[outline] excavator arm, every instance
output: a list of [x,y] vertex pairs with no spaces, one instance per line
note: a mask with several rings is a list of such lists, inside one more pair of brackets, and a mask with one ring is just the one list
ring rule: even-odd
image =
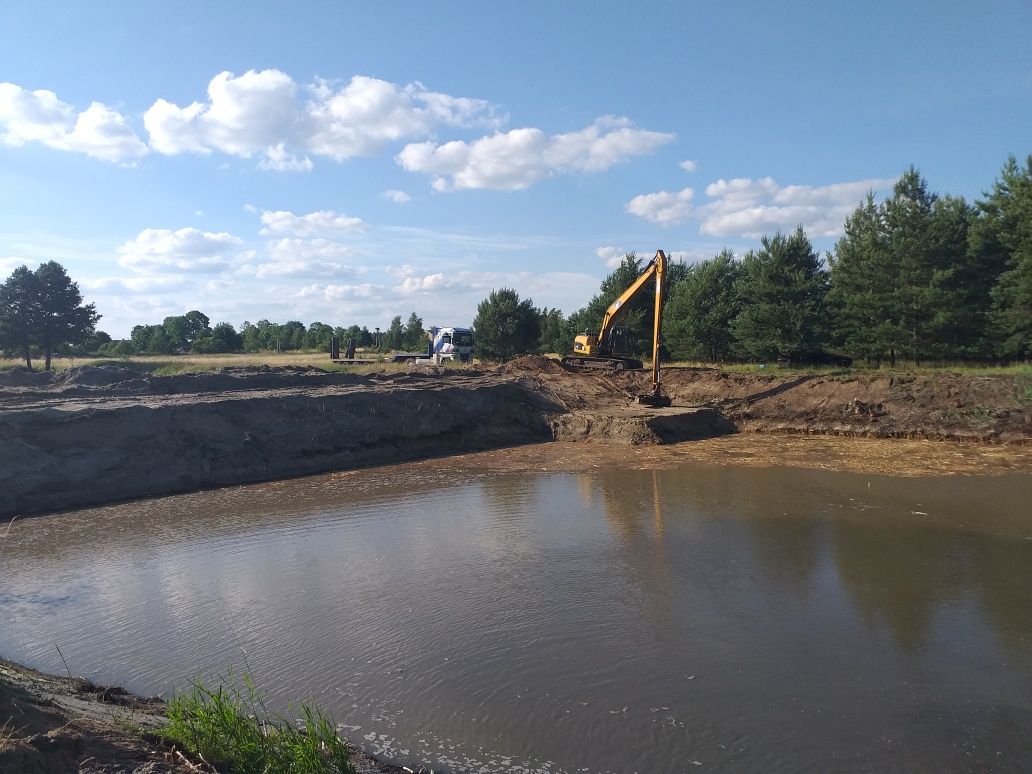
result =
[[641,289],[655,276],[657,283],[657,306],[662,303],[661,296],[662,285],[665,275],[666,256],[661,249],[654,258],[648,264],[643,272],[607,309],[602,320],[597,340],[600,344],[606,341],[613,327],[623,316],[629,304]]
[[653,311],[654,317],[652,350],[653,368],[652,392],[638,397],[640,403],[653,406],[670,406],[670,400],[661,394],[659,351],[667,258],[663,251],[659,250],[640,275],[606,310],[597,336],[589,335],[587,331],[575,339],[573,355],[563,358],[564,363],[583,368],[641,368],[641,361],[617,356],[612,347],[612,337],[630,302],[655,277],[655,299]]

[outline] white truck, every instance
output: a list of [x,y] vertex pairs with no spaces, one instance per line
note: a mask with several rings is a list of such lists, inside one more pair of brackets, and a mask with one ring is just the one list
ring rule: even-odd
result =
[[435,326],[428,331],[428,351],[426,355],[417,358],[413,361],[418,364],[429,364],[438,365],[447,360],[457,360],[463,362],[471,362],[473,357],[474,338],[472,329],[459,327],[445,327],[439,328]]

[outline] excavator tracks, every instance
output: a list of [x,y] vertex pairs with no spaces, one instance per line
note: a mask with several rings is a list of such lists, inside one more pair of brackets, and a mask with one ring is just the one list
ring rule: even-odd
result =
[[577,357],[573,356],[566,356],[561,361],[564,365],[583,370],[606,370],[610,371],[639,370],[643,368],[643,364],[641,360],[630,358]]

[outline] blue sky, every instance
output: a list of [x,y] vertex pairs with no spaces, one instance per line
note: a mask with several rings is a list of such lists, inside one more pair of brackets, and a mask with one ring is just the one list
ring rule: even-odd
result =
[[803,224],[819,248],[830,249],[846,216],[870,188],[882,192],[910,163],[918,166],[934,190],[975,198],[990,185],[1008,155],[1032,153],[1032,5],[1026,2],[792,3],[593,2],[59,3],[5,1],[0,6],[0,273],[49,258],[59,259],[104,316],[99,327],[119,337],[133,325],[198,308],[217,321],[300,320],[385,327],[391,316],[416,310],[428,325],[468,325],[486,292],[503,285],[569,313],[587,302],[614,260],[630,249],[648,255],[661,247],[688,261],[710,256],[725,246],[744,253],[762,234]]

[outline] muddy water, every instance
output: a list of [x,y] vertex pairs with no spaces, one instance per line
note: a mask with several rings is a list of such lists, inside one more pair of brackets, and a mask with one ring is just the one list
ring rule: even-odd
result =
[[56,642],[73,670],[148,694],[244,663],[276,702],[314,696],[361,746],[398,763],[430,763],[437,771],[670,772],[705,770],[1030,770],[1032,751],[1032,475],[897,478],[871,474],[686,464],[666,470],[592,469],[588,472],[485,472],[453,459],[411,467],[223,490],[15,522],[0,557],[0,655],[63,673]]

